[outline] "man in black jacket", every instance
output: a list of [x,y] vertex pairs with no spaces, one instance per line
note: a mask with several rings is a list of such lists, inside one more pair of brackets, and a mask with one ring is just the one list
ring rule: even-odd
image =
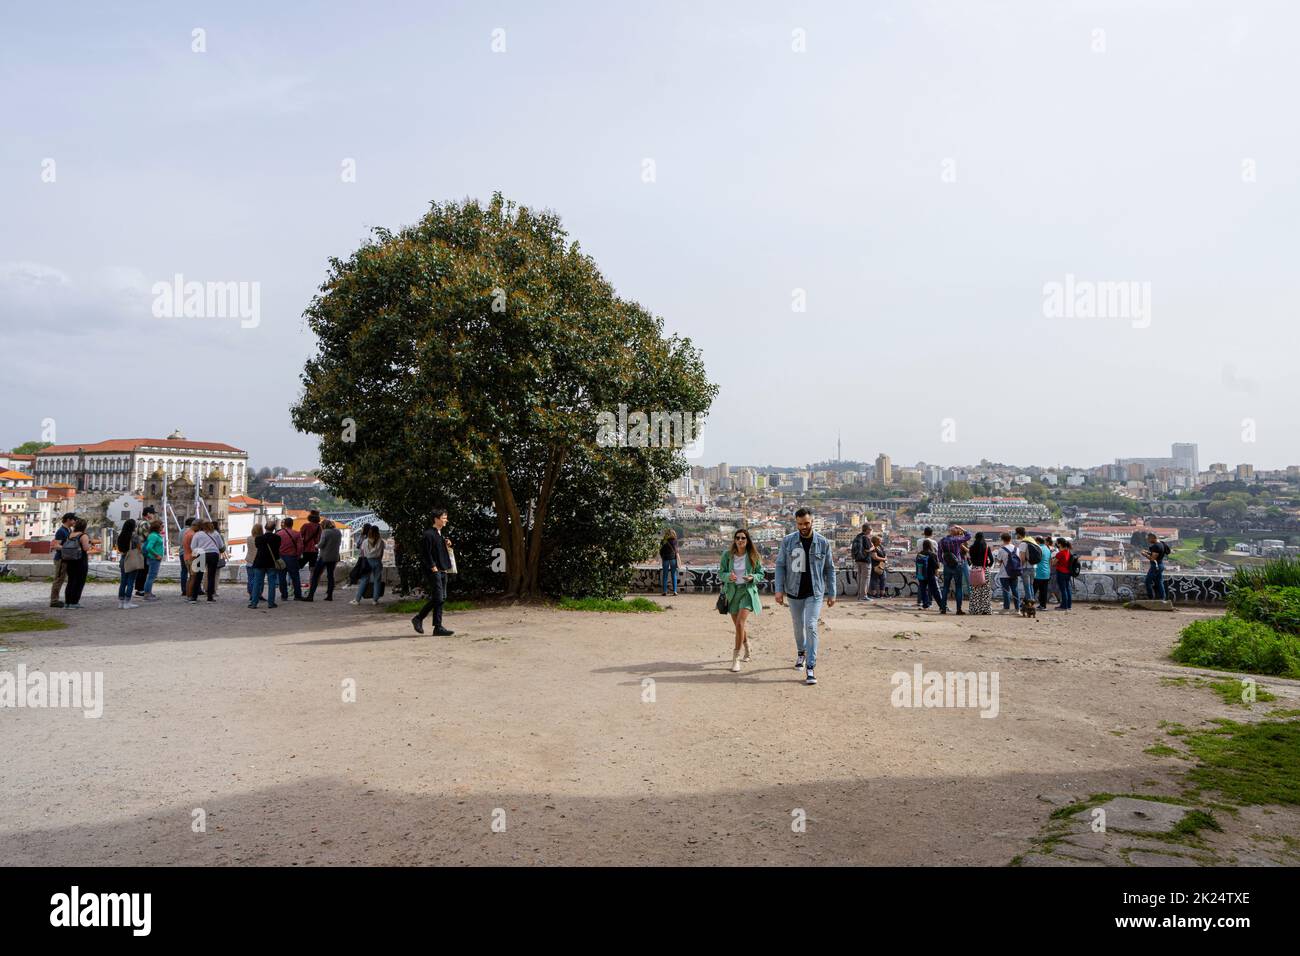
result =
[[423,532],[420,543],[421,563],[425,578],[424,588],[427,596],[427,602],[411,620],[416,633],[424,634],[422,619],[432,611],[435,636],[451,636],[454,632],[442,626],[442,614],[446,593],[446,575],[451,566],[451,559],[448,548],[451,542],[443,536],[442,531],[448,520],[447,510],[440,508],[434,510],[432,526]]

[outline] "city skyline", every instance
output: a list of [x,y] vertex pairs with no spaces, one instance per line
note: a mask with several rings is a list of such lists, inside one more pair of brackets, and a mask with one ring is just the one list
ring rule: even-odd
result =
[[[719,390],[702,437],[711,459],[819,461],[841,437],[848,456],[888,450],[899,461],[996,460],[1084,465],[1147,452],[1155,435],[1181,436],[1193,422],[1204,459],[1278,468],[1297,460],[1300,404],[1293,402],[1286,342],[1300,281],[1288,258],[1300,206],[1300,129],[1282,122],[1298,69],[1286,46],[1300,18],[1290,5],[1207,3],[1196,18],[1112,2],[1077,11],[1027,5],[1012,17],[965,3],[793,11],[773,5],[667,6],[630,32],[617,11],[586,3],[551,12],[511,3],[485,11],[396,5],[358,42],[352,7],[323,7],[310,19],[277,9],[188,11],[150,3],[119,12],[81,4],[52,32],[42,11],[12,10],[4,59],[11,135],[0,144],[0,321],[10,342],[40,336],[10,370],[10,387],[34,397],[0,422],[0,445],[38,439],[51,419],[61,443],[184,431],[236,443],[259,462],[306,470],[315,464],[315,438],[291,431],[288,414],[315,343],[301,317],[335,256],[348,256],[372,229],[412,223],[437,199],[506,197],[555,211],[619,292],[663,317],[667,332],[691,336]],[[242,284],[236,301],[258,315],[187,319],[171,290],[184,282]],[[168,400],[119,402],[114,370],[147,373],[152,359]],[[182,355],[199,364],[189,383],[176,366]]]

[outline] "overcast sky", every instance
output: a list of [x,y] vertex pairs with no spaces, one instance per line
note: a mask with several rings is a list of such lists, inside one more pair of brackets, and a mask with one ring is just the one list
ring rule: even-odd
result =
[[[313,341],[301,318],[333,255],[347,256],[374,226],[399,227],[420,218],[430,201],[492,194],[555,210],[617,288],[696,341],[720,390],[697,463],[799,464],[832,456],[840,429],[846,458],[939,462],[1104,463],[1118,456],[1167,456],[1171,441],[1199,441],[1201,463],[1300,464],[1295,358],[1300,291],[1300,125],[1295,122],[1300,4],[1287,1],[746,3],[338,3],[295,14],[264,3],[7,5],[0,42],[0,312],[5,380],[0,446],[40,437],[49,418],[60,443],[184,433],[247,448],[255,465],[314,466],[315,440],[292,431],[288,415]],[[187,280],[260,283],[259,324],[244,328],[238,318],[155,318],[152,286],[179,273]],[[1045,285],[1135,281],[1140,296],[1122,317],[1051,314]]]

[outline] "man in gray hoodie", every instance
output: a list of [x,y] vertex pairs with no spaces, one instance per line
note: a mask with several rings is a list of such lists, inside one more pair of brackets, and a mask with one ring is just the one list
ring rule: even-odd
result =
[[304,600],[312,601],[316,592],[319,580],[324,571],[327,578],[327,590],[324,600],[331,601],[334,588],[334,571],[339,560],[342,535],[332,520],[324,519],[320,533],[315,565],[312,570],[309,592]]

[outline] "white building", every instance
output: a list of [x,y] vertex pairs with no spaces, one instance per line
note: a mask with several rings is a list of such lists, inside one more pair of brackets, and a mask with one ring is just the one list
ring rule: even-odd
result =
[[140,492],[147,478],[160,468],[168,478],[188,477],[192,482],[204,479],[215,469],[230,480],[232,494],[243,494],[247,489],[247,453],[226,443],[188,440],[177,432],[164,439],[115,439],[82,445],[75,444],[55,445],[41,450],[36,457],[35,472],[37,485],[64,483],[84,492],[95,491]]

